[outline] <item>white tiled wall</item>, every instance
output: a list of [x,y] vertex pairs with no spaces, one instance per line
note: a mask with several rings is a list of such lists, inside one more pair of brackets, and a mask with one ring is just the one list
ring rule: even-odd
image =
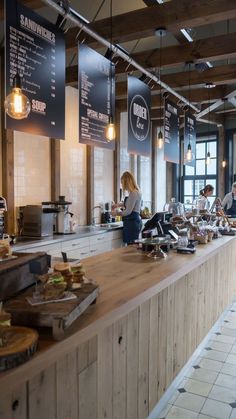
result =
[[14,175],[15,203],[16,207],[28,204],[39,204],[43,201],[50,200],[50,191],[51,187],[50,180],[50,143],[48,138],[15,131],[14,136]]
[[78,143],[79,130],[78,125],[79,114],[78,105],[78,90],[72,87],[66,87],[66,116],[65,137],[65,141],[61,141],[61,192],[60,190],[61,195],[65,195],[67,200],[71,201],[73,203],[70,209],[75,214],[77,222],[81,225],[85,225],[87,222],[86,214],[87,210],[86,187],[86,145]]
[[104,203],[110,201],[114,199],[114,152],[106,149],[95,147],[94,150],[94,205],[99,205],[100,203]]

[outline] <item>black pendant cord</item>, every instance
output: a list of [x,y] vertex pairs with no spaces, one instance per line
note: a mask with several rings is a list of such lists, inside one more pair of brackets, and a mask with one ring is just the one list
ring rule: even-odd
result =
[[[160,31],[160,45],[159,62],[159,82],[161,82],[161,74],[162,58],[162,31]],[[162,120],[162,106],[161,108],[162,102],[162,90],[161,83],[159,83],[160,89],[160,130],[161,132]]]
[[[191,70],[191,62],[189,62],[188,65],[189,65],[188,72],[189,73],[188,76],[188,100],[189,104],[188,111],[189,113],[190,107],[190,86]],[[190,139],[190,129],[189,131],[189,142],[188,146],[190,145],[191,148]]]
[[112,0],[110,0],[110,48],[111,52],[110,63],[110,119],[112,118],[113,120],[113,112],[112,95],[112,55],[113,51],[112,50],[113,34],[112,27],[112,15],[113,11],[112,8]]

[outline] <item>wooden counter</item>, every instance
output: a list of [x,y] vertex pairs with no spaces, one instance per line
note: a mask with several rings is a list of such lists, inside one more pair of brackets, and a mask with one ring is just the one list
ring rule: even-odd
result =
[[234,237],[224,237],[205,245],[199,245],[195,255],[182,255],[171,252],[166,259],[155,261],[146,257],[142,252],[131,247],[119,249],[83,260],[87,272],[87,276],[93,278],[100,284],[101,292],[96,305],[92,306],[71,328],[67,338],[61,342],[41,341],[39,350],[32,360],[21,366],[0,375],[0,419],[7,419],[96,419],[129,419],[146,418],[168,386],[192,354],[224,309],[232,300],[236,290],[235,272],[236,268],[236,241]]

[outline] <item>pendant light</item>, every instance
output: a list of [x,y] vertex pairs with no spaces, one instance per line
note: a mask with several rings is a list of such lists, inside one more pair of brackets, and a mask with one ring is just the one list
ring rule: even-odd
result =
[[224,112],[223,119],[224,135],[223,151],[223,159],[221,163],[222,168],[225,168],[227,164],[225,157],[225,104],[227,100],[227,98],[224,98],[222,99],[224,103]]
[[[21,78],[18,70],[19,64],[19,41],[18,32],[16,29],[16,35],[17,33],[16,40],[17,44],[16,55],[17,62],[16,67],[16,73],[13,79],[13,85],[11,93],[5,98],[4,105],[5,111],[9,117],[19,120],[27,118],[31,108],[29,100],[27,96],[23,94],[21,87]],[[18,20],[18,16],[17,1],[16,2],[16,21]]]
[[[191,162],[193,160],[193,156],[192,149],[190,141],[190,129],[189,132],[189,140],[186,154],[185,159],[187,162]],[[189,75],[188,73],[189,78],[188,93],[188,97],[189,105],[188,112],[190,108],[190,74],[191,66],[192,62],[189,62],[187,63],[189,68],[188,67]]]
[[[159,131],[157,137],[157,147],[158,149],[162,149],[164,145],[164,136],[161,128],[162,108],[162,94],[161,83],[159,83],[160,91],[160,126]],[[155,34],[160,37],[159,57],[159,82],[161,82],[161,76],[162,56],[162,39],[163,35],[166,35],[166,28],[158,28],[157,30],[156,28]]]
[[[209,89],[208,102],[208,110],[209,108],[208,117],[208,140],[209,140],[210,124],[210,89],[214,86],[210,83],[207,83],[205,87]],[[211,161],[211,157],[209,149],[206,156],[205,164],[206,162],[206,165],[210,165]]]
[[112,85],[112,76],[113,70],[112,65],[112,0],[110,0],[110,49],[111,53],[110,64],[110,109],[109,120],[108,124],[105,129],[105,137],[108,143],[109,142],[115,140],[116,135],[115,126],[113,118],[113,110]]

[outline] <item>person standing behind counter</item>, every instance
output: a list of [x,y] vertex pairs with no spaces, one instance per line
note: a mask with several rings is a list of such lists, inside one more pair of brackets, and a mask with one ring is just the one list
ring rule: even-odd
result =
[[200,194],[198,198],[198,209],[201,210],[208,210],[209,212],[210,206],[210,202],[208,199],[209,196],[212,196],[214,189],[214,188],[211,184],[207,184],[201,191],[200,189]]
[[113,205],[113,209],[120,207],[124,208],[120,214],[123,220],[123,242],[127,244],[131,244],[135,242],[138,238],[142,227],[142,223],[140,215],[141,203],[141,193],[134,177],[130,172],[127,171],[122,174],[121,179],[121,183],[123,192],[127,192],[130,194],[124,199],[124,203],[122,204]]
[[231,215],[232,217],[236,217],[236,183],[235,181],[232,185],[232,191],[226,194],[222,202],[222,206],[225,211],[227,215]]

